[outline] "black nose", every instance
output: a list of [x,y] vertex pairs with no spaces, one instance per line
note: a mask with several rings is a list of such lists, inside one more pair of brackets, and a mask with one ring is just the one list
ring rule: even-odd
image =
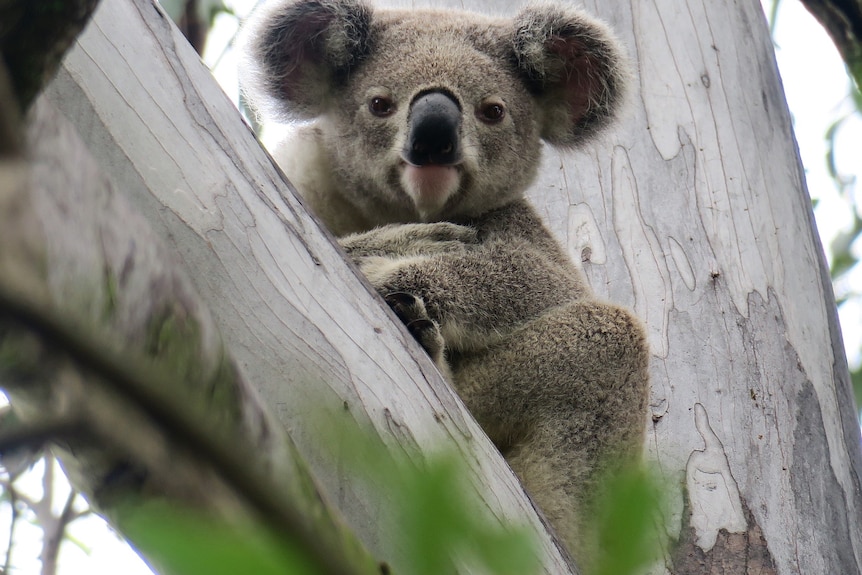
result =
[[403,154],[406,161],[416,166],[435,165],[451,165],[460,161],[460,135],[461,111],[457,102],[448,94],[441,92],[429,92],[414,100],[410,107],[408,119],[408,135]]

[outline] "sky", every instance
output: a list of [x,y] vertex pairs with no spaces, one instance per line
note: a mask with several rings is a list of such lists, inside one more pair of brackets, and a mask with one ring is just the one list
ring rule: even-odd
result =
[[[828,36],[797,0],[782,0],[775,36],[777,58],[790,109],[811,196],[820,200],[816,212],[817,224],[825,246],[842,230],[850,226],[850,214],[847,202],[838,195],[827,171],[825,134],[829,125],[850,112],[849,83],[839,56]],[[65,542],[60,553],[59,575],[115,575],[151,575],[151,570],[129,549],[99,517],[88,517],[71,524],[70,537],[78,543]],[[236,77],[236,60],[232,52],[223,49],[237,28],[233,18],[219,18],[204,58],[209,66],[216,64],[216,76],[229,94],[235,95]],[[862,120],[857,116],[845,124],[837,136],[836,158],[839,171],[849,175],[862,175]],[[39,555],[41,531],[32,525],[20,521],[14,544],[14,575],[38,575],[40,571]],[[850,302],[839,311],[847,349],[858,350],[862,345],[862,304]],[[0,542],[8,541],[9,507],[3,504],[0,508]],[[862,270],[853,274],[842,288],[862,292]],[[34,480],[27,481],[23,489],[37,496],[40,491],[40,468],[33,471]],[[239,15],[245,15],[256,0],[237,0],[232,3]],[[65,502],[68,486],[58,486],[55,500]],[[851,363],[859,364],[859,353],[849,353]],[[768,7],[772,0],[763,0]],[[6,543],[0,543],[1,551]]]
[[[827,129],[832,123],[848,114],[852,109],[849,93],[849,84],[843,63],[829,37],[798,0],[782,0],[775,33],[776,55],[789,107],[794,119],[794,129],[805,169],[809,193],[819,201],[815,214],[818,230],[827,253],[829,244],[839,232],[850,227],[852,213],[846,200],[839,196],[827,170],[826,163],[827,146],[825,136]],[[836,162],[839,172],[862,180],[862,118],[856,113],[838,132],[836,140]],[[839,314],[849,360],[852,366],[858,366],[860,362],[859,350],[862,346],[862,303],[857,299],[852,299],[839,310]],[[862,265],[837,286],[837,292],[852,291],[858,293],[862,292]],[[862,181],[855,185],[857,191],[862,192]]]

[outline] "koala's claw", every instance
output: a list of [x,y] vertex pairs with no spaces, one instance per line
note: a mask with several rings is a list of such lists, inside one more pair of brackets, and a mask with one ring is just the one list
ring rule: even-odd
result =
[[390,292],[383,297],[385,301],[405,325],[410,333],[426,351],[435,363],[440,363],[443,359],[444,341],[437,323],[429,317],[423,301],[419,298],[407,292]]
[[402,317],[399,312],[399,308],[409,308],[410,306],[414,306],[419,299],[415,296],[406,292],[390,292],[385,295],[384,299],[400,317]]
[[436,323],[429,319],[424,319],[420,318],[411,321],[405,324],[409,332],[421,343],[425,338],[426,331],[437,331],[438,329]]

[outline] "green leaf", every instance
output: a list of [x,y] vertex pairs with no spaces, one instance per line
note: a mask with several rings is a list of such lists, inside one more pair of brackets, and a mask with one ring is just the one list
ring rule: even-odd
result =
[[862,367],[850,372],[856,403],[857,413],[862,407]]
[[777,20],[779,8],[781,1],[779,0],[773,0],[770,7],[769,16],[768,20],[769,20],[770,35],[774,38],[777,24]]
[[858,58],[853,64],[848,65],[848,74],[851,80],[851,97],[855,105],[857,112],[862,112],[862,58]]
[[524,529],[520,530],[478,533],[475,544],[475,550],[478,561],[496,575],[520,575],[537,572],[539,564],[535,552],[535,543],[528,532]]
[[841,231],[834,237],[829,246],[832,257],[830,272],[833,282],[854,267],[858,262],[858,258],[854,255],[852,247],[854,243],[862,231],[862,220],[853,210],[853,223],[849,230]]
[[235,575],[241,573],[252,573],[256,575],[319,575],[302,551],[288,542],[277,542],[269,533],[258,527],[249,525],[243,528],[164,504],[148,504],[126,512],[121,524],[124,532],[132,543],[146,556],[153,561],[161,573],[175,575]]
[[661,548],[661,540],[657,524],[661,507],[661,489],[651,473],[641,468],[621,471],[605,481],[602,495],[598,500],[595,517],[600,550],[593,573],[597,575],[637,575],[655,561]]
[[412,559],[409,571],[398,575],[436,575],[456,572],[455,564],[461,562],[475,568],[478,572],[496,575],[529,575],[538,571],[539,563],[534,541],[527,530],[511,527],[505,529],[494,523],[470,495],[463,463],[458,454],[446,452],[432,455],[424,459],[417,453],[406,452],[400,457],[395,457],[378,441],[373,433],[359,428],[352,422],[321,413],[322,427],[331,436],[325,443],[338,452],[333,454],[372,488],[383,494],[380,500],[388,502],[387,509],[382,510],[380,521],[394,521],[395,525],[386,531],[399,534],[400,545]]

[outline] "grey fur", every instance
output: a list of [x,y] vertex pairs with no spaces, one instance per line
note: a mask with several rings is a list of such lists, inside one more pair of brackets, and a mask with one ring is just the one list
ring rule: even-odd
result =
[[[595,299],[581,275],[523,197],[539,166],[541,140],[560,147],[576,146],[606,127],[620,106],[628,74],[618,44],[606,27],[575,9],[554,4],[533,4],[510,20],[460,12],[375,10],[355,0],[273,1],[246,26],[244,43],[248,59],[243,79],[247,94],[259,110],[276,118],[313,118],[315,123],[300,129],[274,153],[290,178],[372,283],[433,357],[564,540],[582,561],[588,561],[595,547],[585,528],[602,469],[639,460],[645,426],[648,351],[641,326],[627,310]],[[412,120],[411,104],[429,91],[446,94],[463,114],[456,125],[458,160],[446,165],[411,166],[403,154]]]

